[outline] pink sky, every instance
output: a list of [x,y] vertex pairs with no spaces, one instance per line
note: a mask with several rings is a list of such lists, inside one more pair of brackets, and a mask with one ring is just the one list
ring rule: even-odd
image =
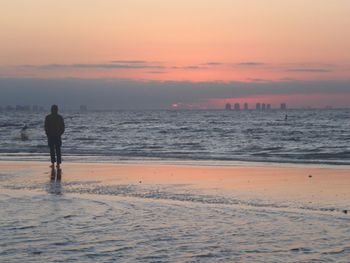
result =
[[[123,1],[101,0],[50,1],[44,0],[12,0],[0,2],[0,77],[9,77],[64,78],[71,77],[92,79],[97,78],[109,78],[139,80],[165,80],[198,82],[219,81],[264,82],[290,79],[311,81],[350,80],[350,35],[348,31],[350,27],[350,1],[344,0],[321,1],[317,0],[251,0],[183,0],[175,1],[153,0],[133,0]],[[317,95],[313,98],[303,98],[316,101]]]

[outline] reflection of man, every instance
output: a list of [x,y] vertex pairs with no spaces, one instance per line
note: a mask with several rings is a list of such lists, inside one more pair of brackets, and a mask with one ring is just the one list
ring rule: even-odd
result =
[[60,168],[61,160],[61,146],[62,142],[61,140],[61,136],[64,132],[65,128],[64,121],[61,115],[58,114],[58,106],[56,105],[52,105],[51,110],[51,114],[47,115],[45,119],[45,130],[48,140],[48,145],[50,148],[51,163],[51,167],[54,167],[54,163],[56,162],[56,155],[57,157],[57,168]]
[[51,171],[51,178],[48,190],[48,193],[53,194],[59,195],[62,194],[61,176],[61,169],[57,169],[57,174],[56,171],[53,166],[52,168]]
[[57,172],[54,168],[54,167],[51,168],[51,172],[50,181],[52,182],[56,182],[56,181],[60,182],[61,181],[61,177],[62,171],[61,169],[57,169]]

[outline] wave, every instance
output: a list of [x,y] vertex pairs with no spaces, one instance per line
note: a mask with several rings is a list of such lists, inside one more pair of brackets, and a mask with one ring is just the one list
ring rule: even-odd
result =
[[[64,113],[66,121],[66,131],[63,137],[63,154],[82,159],[86,156],[95,156],[98,160],[113,159],[155,158],[165,160],[197,160],[293,163],[332,164],[350,164],[350,158],[350,123],[348,122],[349,110],[322,111],[300,111],[290,111],[288,121],[278,121],[281,117],[281,112],[275,111],[262,113],[253,111],[240,114],[233,114],[229,112],[219,111],[147,111],[88,112],[84,114]],[[15,157],[16,152],[20,157],[25,153],[47,154],[46,140],[42,125],[43,118],[40,114],[34,115],[29,115],[25,113],[7,114],[0,114],[0,159],[8,153]],[[29,140],[25,142],[20,140],[18,127],[22,126],[23,120],[31,124]]]
[[5,128],[14,127],[19,128],[23,127],[23,124],[13,123],[0,123],[0,128]]
[[88,137],[78,137],[73,140],[78,141],[98,141],[99,139],[100,138]]
[[[224,162],[243,162],[289,164],[305,164],[328,165],[350,165],[350,153],[335,155],[331,158],[325,159],[316,158],[316,156],[310,155],[306,158],[304,155],[296,156],[294,155],[289,158],[287,156],[271,156],[267,153],[256,153],[249,156],[219,156],[211,155],[208,153],[204,155],[200,153],[196,154],[189,152],[179,152],[175,151],[169,152],[163,152],[162,149],[156,146],[151,146],[147,148],[153,153],[141,152],[137,149],[147,149],[143,146],[132,151],[111,152],[90,150],[76,151],[73,150],[69,151],[63,150],[63,157],[65,161],[77,160],[82,161],[96,162],[113,161],[117,162],[121,160],[130,160],[130,161],[143,159],[144,161],[156,159],[162,161],[195,161],[208,161],[208,163],[217,161]],[[26,160],[41,160],[47,157],[48,153],[47,146],[42,145],[32,149],[21,149],[9,151],[5,151],[0,150],[0,160],[16,160],[26,158]]]

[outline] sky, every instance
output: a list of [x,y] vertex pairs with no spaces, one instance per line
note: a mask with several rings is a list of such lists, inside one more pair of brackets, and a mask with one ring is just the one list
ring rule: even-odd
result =
[[[194,0],[59,0],[0,0],[0,88],[2,95],[1,104],[26,103],[25,92],[36,94],[33,99],[37,103],[54,103],[69,104],[62,97],[59,101],[50,95],[53,87],[66,94],[76,94],[76,100],[85,104],[90,104],[97,108],[107,105],[111,108],[127,107],[120,100],[130,108],[167,108],[171,107],[190,108],[222,108],[226,102],[253,103],[259,101],[276,105],[283,101],[292,107],[350,107],[350,15],[350,1],[346,0]],[[117,97],[114,103],[101,94],[105,86]],[[49,85],[44,92],[35,93],[35,83]],[[147,102],[137,99],[147,94]],[[89,97],[90,92],[97,92],[93,97]],[[20,91],[15,99],[14,90]]]

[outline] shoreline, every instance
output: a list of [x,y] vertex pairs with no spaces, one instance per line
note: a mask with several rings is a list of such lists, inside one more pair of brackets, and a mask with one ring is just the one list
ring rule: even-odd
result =
[[[148,159],[143,158],[137,159],[112,159],[108,160],[106,159],[98,160],[89,159],[89,155],[85,162],[81,160],[81,155],[77,159],[63,160],[62,165],[69,164],[82,164],[121,165],[165,165],[184,166],[207,167],[270,167],[311,168],[318,168],[341,169],[350,170],[350,164],[342,164],[310,162],[286,162],[264,161],[251,161],[229,160],[189,160],[167,159],[148,158]],[[47,156],[42,159],[25,159],[25,157],[22,159],[19,154],[17,159],[12,158],[6,159],[0,158],[0,164],[8,162],[11,163],[16,163],[20,162],[27,163],[48,163],[49,165],[49,160]]]

